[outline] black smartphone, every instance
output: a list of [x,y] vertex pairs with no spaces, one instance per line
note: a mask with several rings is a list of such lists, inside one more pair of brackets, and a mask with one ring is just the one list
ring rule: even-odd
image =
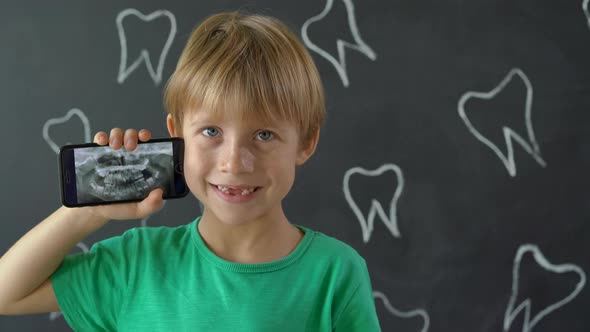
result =
[[128,151],[123,147],[117,151],[108,146],[101,146],[95,143],[63,146],[60,150],[59,159],[61,194],[62,204],[68,207],[76,207],[141,201],[154,189],[159,187],[164,190],[163,199],[181,198],[187,195],[189,190],[184,179],[183,171],[184,151],[184,140],[180,138],[167,138],[163,139],[155,139],[145,142],[139,142],[137,148],[133,151]]

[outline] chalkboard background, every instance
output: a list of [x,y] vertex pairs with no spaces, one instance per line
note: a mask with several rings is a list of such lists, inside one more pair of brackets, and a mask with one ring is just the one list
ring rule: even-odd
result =
[[[374,0],[240,1],[16,1],[0,3],[0,104],[3,141],[0,250],[3,254],[16,240],[59,206],[57,157],[52,145],[89,142],[91,133],[116,127],[150,128],[156,137],[167,137],[161,91],[193,27],[206,16],[219,11],[242,9],[274,15],[292,27],[306,42],[320,70],[326,87],[328,117],[316,155],[303,167],[285,204],[290,221],[327,233],[352,245],[368,261],[379,318],[384,331],[589,331],[590,294],[586,277],[590,270],[590,22],[582,1],[519,0],[381,1]],[[192,196],[167,203],[163,210],[145,220],[112,223],[80,244],[77,252],[101,239],[119,234],[130,227],[186,224],[201,213],[197,200]],[[19,317],[0,317],[1,331],[70,331],[59,313]],[[143,60],[131,71],[127,72],[144,48],[149,51],[153,74]],[[135,9],[144,15],[162,13],[148,24],[126,9]],[[125,43],[121,44],[117,20],[121,14]],[[157,65],[163,49],[165,54],[160,72]],[[69,121],[59,123],[69,113]]]

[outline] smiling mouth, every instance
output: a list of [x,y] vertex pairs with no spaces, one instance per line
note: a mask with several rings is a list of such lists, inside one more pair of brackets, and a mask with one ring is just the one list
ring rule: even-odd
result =
[[223,193],[226,194],[234,196],[246,196],[256,191],[262,187],[251,186],[247,186],[239,185],[241,186],[221,185],[211,184],[212,186],[216,188]]

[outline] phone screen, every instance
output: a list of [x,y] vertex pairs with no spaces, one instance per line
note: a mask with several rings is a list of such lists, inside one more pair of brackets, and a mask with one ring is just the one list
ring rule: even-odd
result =
[[63,147],[61,152],[62,172],[62,200],[65,206],[82,206],[134,201],[139,201],[146,197],[150,191],[158,187],[164,190],[163,198],[173,198],[185,196],[188,191],[182,175],[182,156],[183,148],[182,141],[170,139],[162,141],[153,141],[140,143],[134,151],[128,151],[123,148],[115,150],[108,146],[99,146],[95,144]]

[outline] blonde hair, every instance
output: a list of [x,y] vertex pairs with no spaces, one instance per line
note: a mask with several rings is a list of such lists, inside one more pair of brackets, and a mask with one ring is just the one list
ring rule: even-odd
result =
[[210,16],[193,31],[181,55],[175,71],[169,79],[165,89],[164,100],[166,110],[172,117],[177,128],[181,129],[185,112],[199,109],[228,112],[236,112],[240,116],[255,116],[263,120],[291,120],[297,127],[302,142],[305,142],[319,130],[325,119],[325,105],[323,87],[316,67],[311,57],[299,39],[281,22],[274,18],[257,14],[251,15],[238,12],[217,14]]

